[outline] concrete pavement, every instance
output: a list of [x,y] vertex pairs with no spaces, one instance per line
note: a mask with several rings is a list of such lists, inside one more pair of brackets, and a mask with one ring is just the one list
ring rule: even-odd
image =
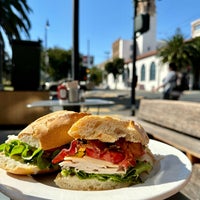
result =
[[[127,116],[131,116],[131,90],[91,90],[93,91],[88,91],[85,93],[85,97],[88,98],[102,98],[107,100],[111,100],[115,102],[115,105],[111,106],[101,107],[100,110],[100,115],[106,115]],[[152,92],[140,90],[135,90],[136,96],[136,111],[139,106],[139,102],[141,98],[148,99],[162,99],[162,93],[160,92]],[[180,96],[180,101],[200,102],[200,91],[186,91]],[[90,108],[89,112],[90,111],[95,114],[95,108]]]

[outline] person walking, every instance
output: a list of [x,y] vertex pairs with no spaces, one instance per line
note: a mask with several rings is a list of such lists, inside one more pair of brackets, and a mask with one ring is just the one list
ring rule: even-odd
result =
[[163,80],[162,84],[156,88],[156,92],[157,91],[161,88],[163,88],[163,99],[172,100],[178,100],[180,96],[180,92],[179,91],[175,91],[175,89],[177,85],[176,82],[177,84],[177,71],[176,73],[177,68],[175,64],[176,63],[170,63],[169,66],[168,70],[169,70],[168,74],[167,75]]

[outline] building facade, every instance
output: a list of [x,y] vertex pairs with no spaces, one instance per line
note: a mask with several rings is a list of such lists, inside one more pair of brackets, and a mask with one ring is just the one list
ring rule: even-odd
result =
[[[156,87],[161,83],[167,72],[168,66],[165,64],[161,64],[160,59],[156,55],[156,49],[160,46],[160,42],[156,42],[156,23],[155,4],[154,0],[151,0],[151,6],[149,11],[150,15],[150,28],[148,32],[141,34],[143,35],[137,34],[136,55],[137,55],[136,66],[136,74],[138,78],[137,89],[151,90]],[[114,82],[113,74],[108,74],[107,79],[107,83],[109,88],[114,89],[114,88],[121,89],[130,88],[131,86],[133,70],[133,63],[132,59],[133,53],[133,40],[128,40],[118,39],[113,43],[112,48],[112,59],[117,57],[124,58],[125,64],[125,69],[123,74],[118,77],[117,83]],[[147,12],[148,5],[144,2],[139,2],[137,13],[143,13]]]
[[[168,72],[168,64],[163,64],[160,59],[157,55],[157,49],[166,44],[162,41],[156,41],[156,21],[155,6],[150,7],[150,29],[145,33],[141,35],[137,35],[136,45],[136,51],[137,57],[135,65],[136,65],[137,84],[136,89],[151,91],[155,88],[162,84],[163,79],[164,79]],[[115,82],[112,74],[108,74],[106,80],[104,78],[104,83],[108,88],[113,89],[130,89],[131,87],[133,71],[133,63],[132,59],[133,51],[133,40],[128,40],[118,39],[113,43],[112,48],[112,59],[117,57],[124,58],[125,62],[125,69],[123,74],[119,76],[117,82]],[[200,35],[200,18],[191,23],[191,34],[192,38],[199,37]],[[143,12],[146,5],[139,5],[139,12]],[[154,3],[154,0],[151,1]]]
[[191,32],[192,38],[199,37],[200,35],[200,19],[198,19],[196,20],[191,23]]

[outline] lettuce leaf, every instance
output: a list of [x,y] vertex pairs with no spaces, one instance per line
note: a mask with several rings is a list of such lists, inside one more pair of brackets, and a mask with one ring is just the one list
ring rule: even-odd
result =
[[87,173],[81,170],[80,171],[73,168],[65,169],[62,170],[61,173],[64,176],[71,176],[75,175],[80,179],[90,179],[95,178],[99,180],[100,181],[105,181],[110,180],[114,182],[127,182],[131,184],[135,184],[143,182],[142,181],[140,177],[140,174],[143,172],[149,172],[152,168],[152,166],[148,163],[143,161],[139,161],[135,167],[132,167],[127,170],[126,174],[103,174]]
[[0,152],[4,152],[6,156],[12,157],[11,158],[24,163],[28,163],[36,165],[41,169],[50,168],[54,167],[55,165],[52,164],[51,161],[52,160],[54,155],[55,155],[55,152],[52,152],[52,155],[46,155],[46,152],[44,151],[40,148],[36,148],[32,147],[26,143],[22,142],[19,140],[13,140],[8,143],[4,143],[0,145]]

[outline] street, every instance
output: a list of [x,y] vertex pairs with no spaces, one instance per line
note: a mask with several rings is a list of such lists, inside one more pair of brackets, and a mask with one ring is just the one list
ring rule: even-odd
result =
[[[85,96],[85,98],[100,98],[108,100],[111,100],[115,102],[115,105],[111,106],[101,107],[100,110],[100,114],[103,115],[127,116],[131,116],[131,90],[108,90],[94,89],[96,90],[86,91]],[[145,99],[162,99],[162,93],[160,92],[152,92],[141,90],[136,90],[136,98],[135,96],[136,104],[136,113],[140,105],[139,104],[140,100],[144,98]],[[180,101],[200,102],[200,91],[186,91],[180,96]],[[90,108],[90,110],[89,111],[95,114],[96,110],[95,109],[97,108]]]

